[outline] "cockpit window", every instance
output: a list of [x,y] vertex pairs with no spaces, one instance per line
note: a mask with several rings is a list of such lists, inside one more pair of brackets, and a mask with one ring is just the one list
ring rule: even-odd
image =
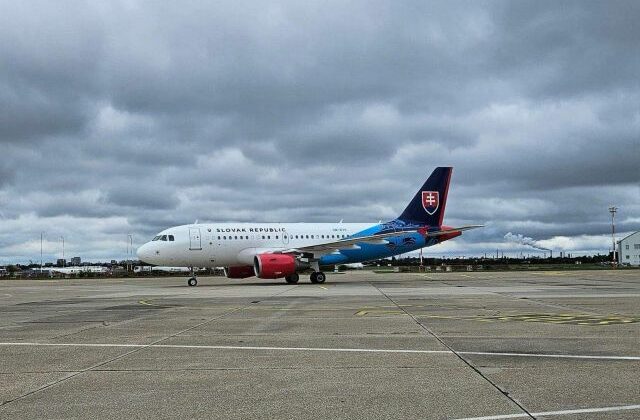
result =
[[167,241],[167,235],[162,235],[160,240],[165,241]]
[[169,242],[170,241],[174,241],[174,235],[168,235]]
[[160,240],[161,236],[156,236],[151,240],[154,241]]

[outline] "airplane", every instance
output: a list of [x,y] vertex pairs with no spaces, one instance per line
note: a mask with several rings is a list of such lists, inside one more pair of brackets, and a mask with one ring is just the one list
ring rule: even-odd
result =
[[186,283],[190,286],[197,286],[197,279],[193,267],[223,267],[226,277],[236,279],[255,277],[263,279],[283,279],[290,284],[298,283],[300,272],[311,270],[310,283],[325,283],[326,275],[319,267],[324,266],[355,263],[385,258],[432,246],[461,235],[463,231],[484,226],[474,225],[451,227],[442,225],[452,171],[453,167],[438,167],[432,173],[398,218],[384,223],[210,223],[183,225],[169,228],[159,233],[136,251],[140,260],[153,265],[189,267],[191,275]]

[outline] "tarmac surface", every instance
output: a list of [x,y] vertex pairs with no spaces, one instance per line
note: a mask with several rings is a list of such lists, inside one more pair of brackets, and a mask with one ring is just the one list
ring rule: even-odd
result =
[[198,288],[186,287],[186,278],[0,281],[0,418],[140,418],[469,419],[551,418],[572,419],[640,419],[640,270],[615,271],[420,273],[374,273],[365,271],[328,275],[327,284],[311,285],[305,275],[297,285],[251,279],[200,278]]

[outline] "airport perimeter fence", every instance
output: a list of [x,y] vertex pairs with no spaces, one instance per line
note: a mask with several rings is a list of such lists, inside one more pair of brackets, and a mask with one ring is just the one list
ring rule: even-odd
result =
[[[365,267],[365,269],[371,269],[375,272],[384,273],[418,272],[433,273],[460,272],[495,271],[546,271],[605,270],[611,270],[613,267],[609,264],[443,264],[441,265],[427,265],[423,266],[409,265],[383,266]],[[622,266],[616,266],[615,269],[620,270],[638,270],[640,267]]]

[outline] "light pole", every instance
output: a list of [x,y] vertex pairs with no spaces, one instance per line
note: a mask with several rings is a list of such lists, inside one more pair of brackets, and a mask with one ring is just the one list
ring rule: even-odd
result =
[[63,268],[66,264],[65,257],[65,243],[64,236],[60,236],[60,238],[62,242],[62,252]]
[[612,252],[612,265],[615,269],[616,263],[616,253],[615,232],[615,222],[614,224],[615,216],[616,211],[617,212],[618,208],[614,206],[610,206],[609,209],[610,214],[611,212],[612,244],[613,245]]
[[130,260],[131,260],[130,255],[132,256],[133,254],[133,239],[132,234],[127,234],[127,271],[129,271],[131,265]]
[[43,238],[44,232],[41,231],[40,238],[40,275],[42,274],[43,262]]

